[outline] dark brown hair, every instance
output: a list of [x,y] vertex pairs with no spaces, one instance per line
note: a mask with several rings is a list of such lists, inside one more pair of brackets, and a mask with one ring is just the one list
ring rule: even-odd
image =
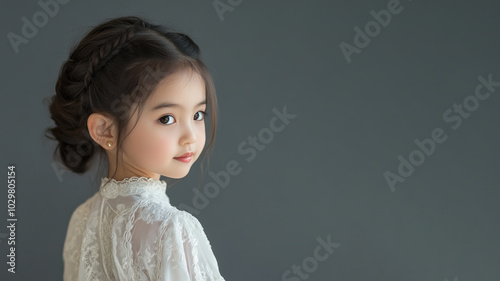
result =
[[[189,69],[198,73],[204,79],[209,114],[211,122],[211,132],[208,144],[201,155],[200,162],[212,152],[215,136],[218,108],[215,87],[210,73],[202,61],[199,48],[188,35],[175,31],[164,25],[155,25],[142,18],[131,16],[108,20],[93,28],[71,51],[68,59],[62,64],[55,88],[55,94],[50,99],[49,111],[56,126],[45,130],[45,136],[50,139],[59,141],[53,156],[70,170],[79,174],[85,173],[89,168],[89,163],[97,153],[100,159],[106,155],[105,150],[91,138],[87,126],[87,120],[91,113],[102,113],[116,122],[118,128],[116,162],[118,168],[118,158],[123,142],[130,132],[124,132],[135,111],[139,112],[134,128],[140,117],[144,103],[162,79],[178,71]],[[201,163],[201,173],[203,176],[203,163]],[[116,168],[111,179],[117,173]]]

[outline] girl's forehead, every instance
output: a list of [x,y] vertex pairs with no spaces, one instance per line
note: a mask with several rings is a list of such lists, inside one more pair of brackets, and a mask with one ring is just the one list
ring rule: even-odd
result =
[[160,81],[147,103],[151,105],[160,102],[171,101],[171,102],[188,104],[199,100],[205,98],[205,88],[204,81],[200,75],[195,71],[184,71],[180,72],[177,72],[166,77]]

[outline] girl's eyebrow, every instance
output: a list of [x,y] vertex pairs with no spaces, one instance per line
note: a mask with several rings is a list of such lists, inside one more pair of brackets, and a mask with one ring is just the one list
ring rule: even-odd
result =
[[[183,106],[178,104],[170,103],[163,103],[159,104],[150,110],[152,111],[162,108],[176,107],[180,107],[183,108]],[[206,100],[204,100],[193,107],[195,108],[202,105],[206,105]]]

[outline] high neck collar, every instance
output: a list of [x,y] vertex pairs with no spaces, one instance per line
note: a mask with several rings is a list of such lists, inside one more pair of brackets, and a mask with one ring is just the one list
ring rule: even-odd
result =
[[131,176],[133,177],[126,178],[122,180],[109,179],[108,177],[101,177],[100,191],[99,191],[102,196],[106,198],[115,198],[118,196],[126,196],[138,194],[142,194],[145,195],[154,193],[155,194],[160,192],[165,194],[167,183],[163,180],[157,180],[153,178],[147,177],[143,177]]

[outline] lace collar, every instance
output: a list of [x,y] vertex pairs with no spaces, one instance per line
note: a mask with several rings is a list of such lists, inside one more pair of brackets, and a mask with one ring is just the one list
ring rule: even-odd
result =
[[147,177],[141,177],[134,176],[118,181],[112,178],[108,183],[109,177],[102,177],[99,191],[102,196],[106,198],[115,198],[118,196],[126,196],[138,194],[158,193],[160,192],[165,194],[167,183],[163,180],[157,180],[153,178]]

